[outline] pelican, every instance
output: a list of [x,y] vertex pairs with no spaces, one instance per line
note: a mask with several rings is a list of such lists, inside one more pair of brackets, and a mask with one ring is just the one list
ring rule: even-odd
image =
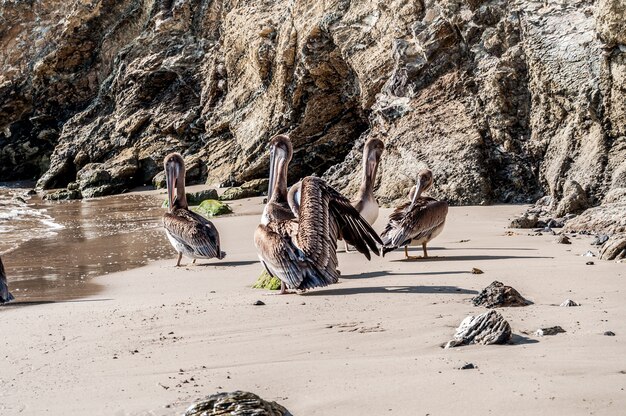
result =
[[[260,260],[270,275],[277,277],[282,281],[280,294],[287,293],[287,288],[302,290],[325,286],[337,282],[340,274],[337,268],[338,264],[336,250],[338,237],[340,232],[348,242],[352,244],[369,259],[371,250],[377,255],[382,241],[368,223],[360,215],[347,199],[319,178],[309,176],[290,188],[287,197],[287,202],[291,211],[291,218],[277,218],[285,212],[275,209],[276,205],[265,210],[261,223],[255,231],[254,240]],[[271,200],[278,205],[284,206],[284,191],[286,191],[286,172],[288,161],[291,156],[291,144],[288,136],[277,136],[270,142],[270,182],[268,206]],[[275,195],[281,193],[280,197]]]
[[446,217],[448,210],[448,205],[445,201],[441,201],[428,197],[422,197],[421,194],[432,186],[433,182],[432,171],[425,169],[418,172],[417,184],[412,187],[409,196],[410,201],[399,206],[391,214],[388,222],[381,236],[384,245],[383,252],[385,253],[404,245],[406,259],[419,259],[421,256],[409,256],[407,245],[417,246],[421,245],[423,249],[423,257],[428,259],[427,243],[440,234],[444,227]]
[[14,298],[8,290],[7,281],[3,264],[0,257],[0,304],[3,304],[9,302],[14,299]]
[[205,259],[216,258],[223,259],[227,254],[220,250],[220,244],[219,233],[213,224],[205,218],[189,210],[185,192],[185,168],[182,156],[177,153],[173,153],[164,158],[168,199],[168,212],[163,215],[163,224],[170,242],[178,253],[177,267],[179,266],[183,255],[193,259],[194,264],[197,258]]
[[[380,139],[374,138],[370,138],[365,144],[363,150],[363,173],[361,185],[357,195],[357,199],[351,202],[363,218],[372,226],[378,217],[379,211],[379,206],[373,194],[373,189],[375,184],[378,165],[384,148],[384,144]],[[348,252],[348,244],[344,242],[346,252]]]

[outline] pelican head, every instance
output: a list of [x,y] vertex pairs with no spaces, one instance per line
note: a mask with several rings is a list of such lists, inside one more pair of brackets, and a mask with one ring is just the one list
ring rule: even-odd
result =
[[416,200],[420,197],[422,193],[426,191],[432,186],[433,182],[433,178],[432,171],[428,169],[423,169],[418,172],[416,183],[416,185],[412,187],[408,197],[411,201],[411,207],[414,205]]
[[363,153],[364,169],[366,177],[373,184],[374,184],[376,177],[377,166],[380,161],[381,155],[385,148],[384,143],[379,139],[375,138],[371,138],[365,143]]
[[277,191],[284,193],[286,198],[287,175],[286,171],[293,154],[293,149],[291,141],[289,137],[285,135],[275,135],[270,142],[270,167],[268,193],[268,200],[270,200]]
[[164,166],[165,170],[168,199],[168,205],[170,212],[177,208],[187,208],[187,202],[185,192],[185,169],[183,157],[178,153],[170,153],[164,160]]

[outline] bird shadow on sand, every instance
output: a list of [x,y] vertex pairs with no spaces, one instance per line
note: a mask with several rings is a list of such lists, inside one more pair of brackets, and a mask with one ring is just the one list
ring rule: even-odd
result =
[[32,306],[52,304],[73,303],[96,302],[110,301],[114,299],[108,298],[101,299],[88,299],[66,300],[51,300],[29,301],[21,301],[19,300],[11,302],[2,306],[2,308],[8,309],[9,308],[14,308]]
[[259,263],[259,260],[249,260],[247,261],[232,261],[209,263],[197,263],[194,265],[188,265],[191,267],[233,267],[250,265]]
[[399,273],[386,271],[382,270],[383,271],[376,271],[357,274],[347,275],[341,275],[340,277],[343,279],[363,279],[380,277],[391,276],[417,276],[440,275],[470,274],[472,273],[466,270],[456,271],[443,271],[421,272],[415,272]]
[[339,288],[320,290],[310,292],[306,292],[300,295],[303,296],[318,296],[341,295],[370,294],[383,293],[387,294],[392,293],[408,294],[406,293],[417,294],[477,294],[478,292],[474,290],[465,289],[454,286],[376,286],[374,287],[361,287]]
[[527,337],[517,334],[512,334],[512,335],[508,343],[510,345],[517,345],[532,344],[540,342],[538,340]]
[[502,255],[472,255],[450,256],[447,255],[443,256],[439,256],[437,257],[433,256],[426,258],[420,258],[416,260],[406,259],[405,258],[394,260],[388,260],[391,262],[411,262],[415,263],[424,262],[449,261],[468,261],[489,260],[512,259],[550,259],[555,258],[550,256],[524,256]]

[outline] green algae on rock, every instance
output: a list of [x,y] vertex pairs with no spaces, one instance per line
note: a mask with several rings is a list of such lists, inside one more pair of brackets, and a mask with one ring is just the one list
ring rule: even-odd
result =
[[252,287],[257,289],[278,290],[281,288],[281,280],[276,277],[272,277],[265,269],[263,271],[257,280]]
[[217,200],[212,199],[208,199],[201,202],[198,206],[193,208],[194,211],[200,214],[208,217],[212,217],[227,214],[233,212],[229,205]]

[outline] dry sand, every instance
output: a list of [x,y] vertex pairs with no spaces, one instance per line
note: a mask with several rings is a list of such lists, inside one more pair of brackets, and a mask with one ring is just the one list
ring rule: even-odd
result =
[[[522,210],[520,206],[467,207],[451,208],[446,229],[433,243],[430,253],[441,257],[424,261],[404,262],[401,249],[367,263],[361,255],[340,253],[341,283],[301,295],[267,296],[265,291],[249,288],[261,271],[251,238],[262,208],[258,198],[246,203],[235,203],[238,212],[252,214],[216,219],[228,258],[176,269],[174,258],[133,270],[95,279],[105,289],[96,295],[79,301],[35,304],[15,304],[1,308],[0,414],[127,415],[178,414],[197,398],[220,391],[247,390],[283,404],[296,416],[325,415],[488,415],[626,414],[626,265],[595,260],[595,266],[584,265],[591,259],[579,256],[590,248],[590,237],[574,237],[572,245],[555,244],[553,236],[529,236],[528,229],[511,236],[504,235],[506,220]],[[551,337],[519,336],[514,346],[469,346],[446,350],[440,348],[465,316],[484,311],[471,305],[470,298],[495,279],[515,287],[535,304],[526,307],[500,309],[517,335],[545,326],[560,325],[568,332]],[[583,305],[570,308],[556,306],[569,297]],[[455,369],[466,361],[479,367],[468,371]],[[384,209],[375,228],[381,229],[389,211]],[[484,275],[469,274],[473,266],[484,270]],[[602,335],[607,329],[618,334],[612,337]],[[253,306],[260,298],[266,306]]]

